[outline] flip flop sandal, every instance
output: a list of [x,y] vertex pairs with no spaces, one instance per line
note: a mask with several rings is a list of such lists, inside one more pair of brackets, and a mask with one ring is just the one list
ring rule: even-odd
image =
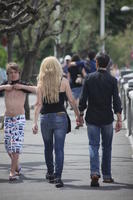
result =
[[17,180],[17,179],[16,175],[12,175],[14,176],[9,176],[9,181],[13,181]]
[[18,170],[14,171],[16,172],[16,176],[20,176],[21,174],[21,169],[22,171],[21,165]]

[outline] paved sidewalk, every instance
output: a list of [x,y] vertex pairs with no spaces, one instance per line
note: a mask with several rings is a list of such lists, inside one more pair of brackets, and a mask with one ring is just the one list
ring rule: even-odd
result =
[[133,200],[133,160],[131,157],[132,153],[128,138],[125,136],[126,132],[126,129],[124,129],[118,134],[114,134],[112,162],[112,168],[113,176],[116,182],[113,184],[108,184],[102,183],[102,177],[99,184],[102,185],[98,188],[90,188],[89,165],[89,157],[87,132],[85,126],[79,130],[74,129],[75,124],[74,115],[72,111],[68,111],[70,115],[72,122],[72,132],[66,136],[65,151],[65,159],[63,175],[63,179],[65,187],[59,189],[55,188],[54,184],[50,184],[46,182],[45,178],[46,168],[44,161],[43,149],[43,145],[40,130],[38,135],[33,135],[31,129],[32,129],[33,109],[31,112],[31,120],[27,121],[25,132],[25,139],[23,153],[21,156],[21,163],[23,171],[22,175],[18,181],[13,183],[9,183],[8,179],[9,173],[10,161],[6,152],[3,144],[0,144],[0,200],[26,200],[30,199],[35,200],[66,200],[70,199],[75,200],[95,200],[99,199],[106,200]]

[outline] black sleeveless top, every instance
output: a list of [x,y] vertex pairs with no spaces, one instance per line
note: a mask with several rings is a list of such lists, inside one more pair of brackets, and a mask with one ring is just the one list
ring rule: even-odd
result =
[[44,97],[43,105],[40,112],[42,113],[40,114],[54,113],[61,112],[65,112],[64,102],[66,98],[66,92],[60,92],[59,95],[59,102],[55,103],[46,103],[45,99]]

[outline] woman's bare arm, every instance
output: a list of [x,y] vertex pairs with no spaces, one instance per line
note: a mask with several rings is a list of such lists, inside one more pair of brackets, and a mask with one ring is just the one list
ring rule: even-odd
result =
[[76,104],[76,102],[72,94],[72,92],[70,86],[70,85],[67,79],[65,79],[65,89],[68,100],[74,111],[76,116],[77,116],[78,119],[80,116],[78,108]]
[[38,127],[37,123],[39,115],[42,105],[42,93],[40,88],[38,86],[37,91],[37,98],[35,106],[34,115],[33,124],[33,128],[32,129],[34,134],[36,134],[38,131]]

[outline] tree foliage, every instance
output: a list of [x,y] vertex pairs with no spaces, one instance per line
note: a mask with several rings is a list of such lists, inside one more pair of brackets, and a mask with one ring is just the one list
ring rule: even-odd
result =
[[0,68],[5,68],[7,61],[7,54],[5,49],[0,45]]
[[133,33],[130,26],[125,30],[124,34],[123,32],[122,32],[117,35],[113,37],[114,36],[109,36],[108,40],[107,41],[106,48],[113,60],[113,62],[117,63],[119,66],[120,67],[124,67],[124,65],[130,65],[132,63],[132,59],[130,55],[133,50]]
[[[19,61],[31,56],[32,57],[34,53],[36,54],[35,59],[38,60],[40,54],[42,59],[44,55],[53,54],[53,50],[52,46],[56,46],[59,56],[64,57],[65,54],[77,52],[83,56],[87,56],[87,51],[93,49],[98,51],[101,44],[100,41],[100,0],[86,0],[82,1],[78,0],[21,0],[6,0],[8,1],[0,0],[0,33],[7,33],[7,35],[12,34],[14,31],[12,39],[16,33],[18,37],[18,39],[15,38],[14,55],[16,55]],[[113,41],[117,42],[118,40],[122,39],[121,34],[124,38],[125,31],[128,29],[128,32],[132,31],[133,25],[132,19],[133,15],[133,11],[125,12],[125,13],[120,11],[120,8],[125,5],[132,6],[132,0],[105,0],[105,47],[109,53],[113,51],[114,45]],[[49,54],[47,49],[51,49]],[[116,56],[113,53],[112,56]],[[60,8],[57,6],[60,5]],[[130,30],[128,27],[130,26]],[[12,41],[14,40],[10,39]]]
[[82,1],[76,0],[72,0],[70,9],[67,20],[67,24],[64,31],[61,35],[61,45],[64,47],[63,52],[65,54],[77,52],[81,54],[81,56],[84,56],[84,52],[87,52],[88,50],[89,49],[96,48],[96,41],[94,37],[94,35],[97,35],[98,30],[97,26],[98,22],[97,7],[96,2],[92,0],[84,0],[84,4]]
[[[111,55],[112,59],[120,65],[120,66],[125,64],[129,59],[133,44],[133,40],[129,38],[132,36],[133,23],[132,20],[133,16],[133,12],[132,10],[128,12],[121,12],[121,7],[125,5],[133,7],[132,0],[106,0],[105,3],[105,48],[107,52]],[[78,52],[82,55],[87,55],[87,51],[93,49],[97,51],[99,50],[101,45],[100,34],[100,0],[91,1],[91,0],[86,1],[83,5],[82,1],[74,0],[75,1],[71,1],[79,6],[75,7],[75,13],[77,12],[76,16],[78,16],[80,20],[78,37],[74,42],[72,46],[72,51],[74,52]]]
[[27,25],[33,23],[37,20],[38,16],[38,10],[42,3],[40,3],[39,7],[38,5],[38,9],[35,5],[34,0],[29,5],[29,1],[25,0],[15,0],[17,1],[11,0],[5,0],[7,1],[1,0],[0,3],[0,33],[6,33],[15,32],[21,29],[23,29],[27,27]]

